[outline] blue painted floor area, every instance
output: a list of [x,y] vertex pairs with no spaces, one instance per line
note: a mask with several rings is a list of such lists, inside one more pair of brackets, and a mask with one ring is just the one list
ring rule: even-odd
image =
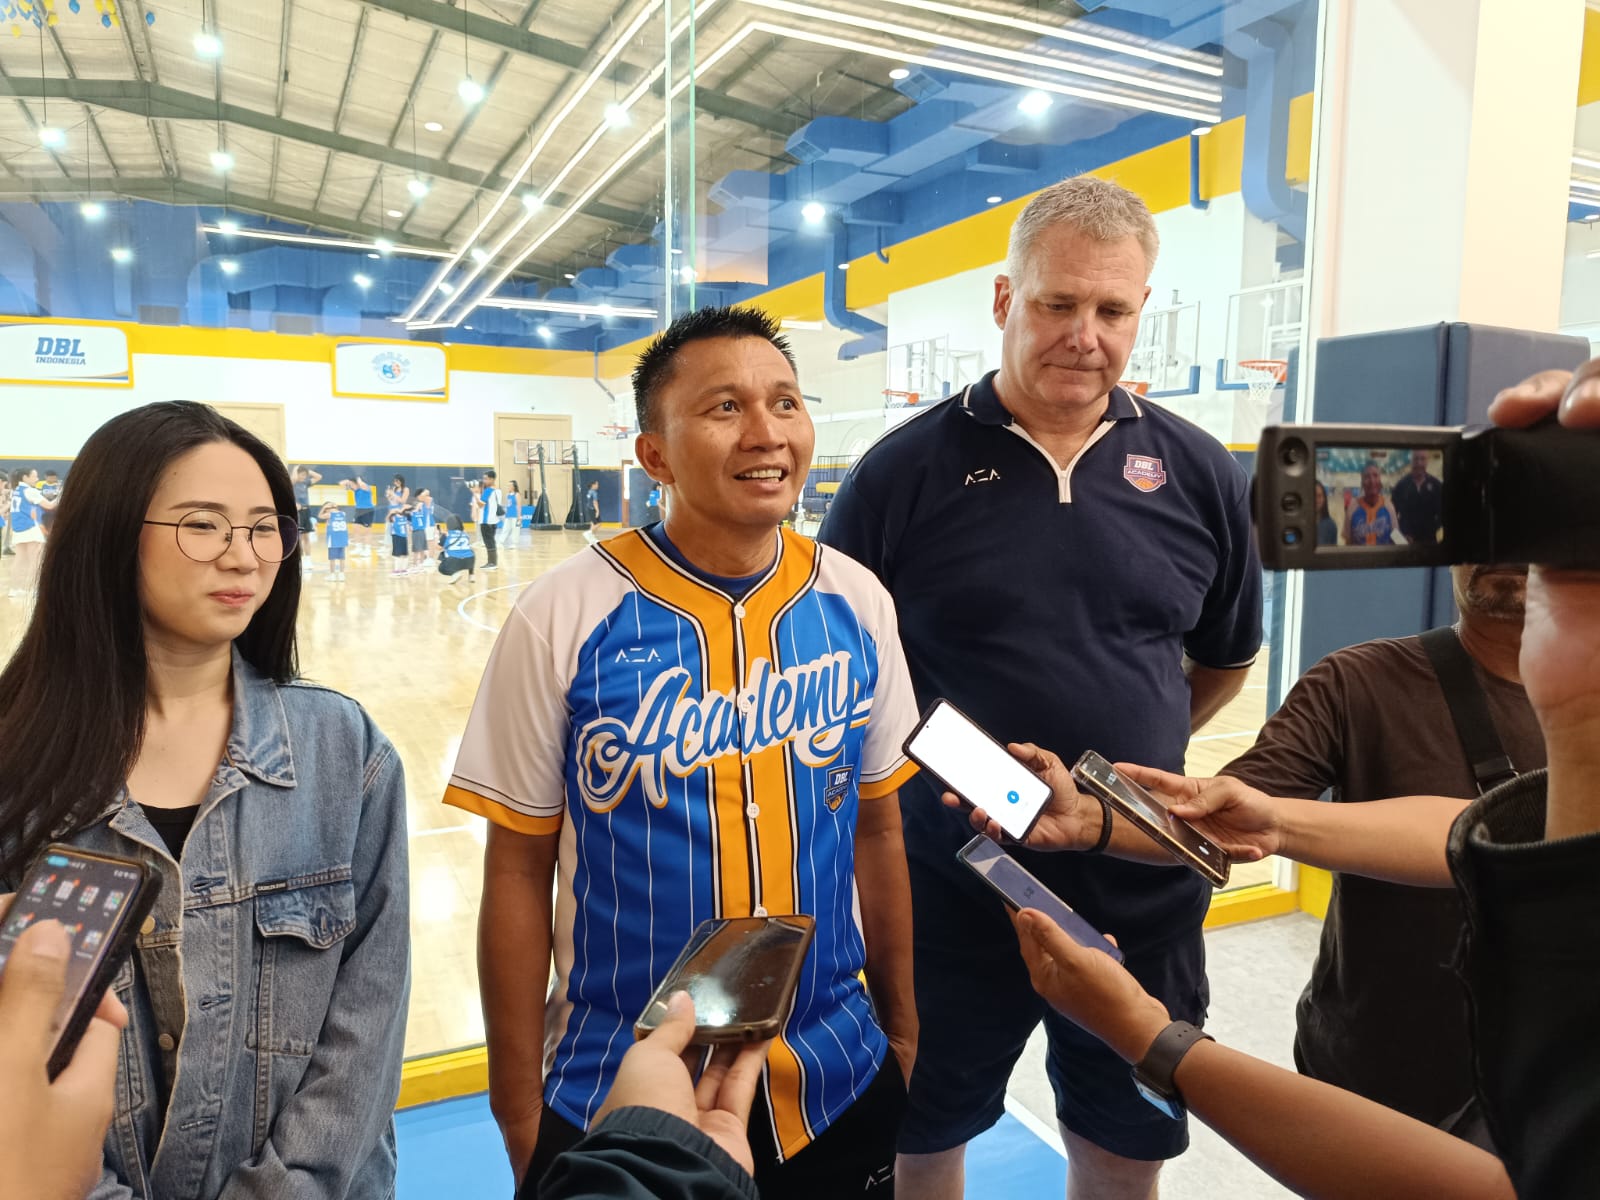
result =
[[[486,1096],[480,1094],[403,1111],[396,1116],[399,1157],[397,1200],[509,1200],[513,1183],[499,1134],[490,1113]],[[1057,1200],[1065,1191],[1065,1159],[1007,1113],[999,1123],[968,1146],[966,1194],[976,1200],[1005,1196],[1006,1200]]]

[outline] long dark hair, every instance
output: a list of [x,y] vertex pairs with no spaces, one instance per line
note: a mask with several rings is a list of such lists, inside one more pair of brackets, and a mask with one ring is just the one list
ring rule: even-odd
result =
[[[145,515],[162,475],[176,458],[203,445],[227,441],[246,451],[263,471],[279,513],[296,513],[294,490],[285,465],[261,439],[204,404],[164,401],[132,410],[108,421],[88,439],[73,465],[71,486],[64,490],[41,562],[36,606],[18,649],[0,675],[0,876],[13,876],[50,838],[70,835],[94,820],[124,783],[142,747],[147,702],[147,665],[139,582],[139,546]],[[281,684],[298,675],[295,625],[302,575],[292,555],[280,571],[266,600],[235,643],[244,660]]]

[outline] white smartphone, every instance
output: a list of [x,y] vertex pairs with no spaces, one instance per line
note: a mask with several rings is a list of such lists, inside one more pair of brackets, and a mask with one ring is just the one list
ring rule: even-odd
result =
[[1002,745],[947,700],[939,698],[930,705],[903,746],[907,756],[943,783],[944,787],[970,805],[983,808],[1008,836],[1022,842],[1039,818],[1051,794],[1048,786],[1019,762]]
[[1124,955],[1086,920],[1002,849],[985,836],[979,835],[967,843],[956,856],[1004,900],[1012,909],[1032,908],[1047,915],[1080,945],[1103,952],[1118,962],[1124,961]]

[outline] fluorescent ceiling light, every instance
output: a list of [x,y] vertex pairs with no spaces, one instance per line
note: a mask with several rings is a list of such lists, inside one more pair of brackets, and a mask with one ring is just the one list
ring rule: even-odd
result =
[[419,200],[427,196],[429,192],[429,185],[421,179],[415,177],[408,180],[406,184],[407,190],[411,196]]
[[1600,159],[1584,155],[1574,155],[1571,160],[1573,165],[1589,169],[1600,170]]
[[604,118],[607,125],[612,128],[619,128],[627,126],[630,122],[631,118],[626,107],[621,104],[614,102],[606,105],[604,112]]
[[469,106],[476,105],[484,99],[486,93],[484,87],[469,76],[460,81],[457,88],[458,95],[463,102]]
[[380,253],[374,251],[368,252],[367,256],[369,259],[376,260],[380,259]]
[[48,148],[56,148],[62,146],[66,140],[65,132],[58,127],[46,125],[38,128],[38,137],[41,144]]
[[435,133],[443,131],[443,125],[437,121],[429,121],[424,123],[424,129],[429,132]]
[[931,0],[881,0],[885,3],[974,22],[1004,26],[1044,38],[1089,46],[1213,77],[1222,77],[1223,69],[1220,57],[1173,47],[1148,39],[1106,30],[1086,32],[1095,26],[1072,21],[1054,25],[999,13]]
[[201,225],[201,232],[226,234],[248,238],[292,244],[309,245],[364,252],[376,251],[428,258],[445,258],[449,252],[435,249],[393,244],[386,239],[378,239],[373,242],[282,232],[267,229],[245,228],[230,220],[225,220],[213,225]]
[[810,201],[804,205],[801,211],[802,218],[809,224],[815,225],[822,223],[826,216],[827,211],[824,205],[816,201]]
[[133,256],[131,249],[123,246],[117,246],[110,249],[110,255],[113,260],[121,265],[130,262]]
[[1033,116],[1041,115],[1053,105],[1053,98],[1046,92],[1035,90],[1024,95],[1017,105],[1018,110],[1026,115]]
[[575,281],[577,276],[573,273],[569,272],[564,274],[564,279],[568,281]]
[[1600,180],[1590,180],[1575,177],[1569,180],[1570,187],[1575,190],[1588,191],[1600,191]]
[[217,149],[210,152],[210,162],[213,169],[223,173],[231,170],[235,164],[234,156],[225,150]]
[[85,201],[80,206],[80,213],[86,220],[95,221],[104,217],[105,209],[102,203],[95,201]]
[[605,303],[588,303],[489,296],[478,301],[480,306],[514,310],[558,313],[572,315],[592,315],[643,318],[656,318],[659,311],[653,308],[614,305]]
[[366,288],[370,286],[372,282],[372,278],[363,273],[357,273],[352,276],[352,281],[362,288]]
[[[1213,104],[1220,103],[1220,90],[1214,84],[1182,81],[1146,72],[1135,73],[1098,65],[1075,58],[1041,55],[926,30],[918,27],[889,22],[789,0],[741,0],[746,4],[823,22],[885,34],[899,41],[912,41],[1033,66],[1049,71],[1088,77],[1146,91],[1162,93]],[[896,53],[897,58],[914,61]]]
[[215,34],[208,31],[203,31],[195,35],[193,43],[196,54],[203,58],[219,58],[223,49],[222,42]]
[[1003,198],[999,195],[991,195],[986,198],[986,203],[992,205],[1000,203]]
[[239,269],[239,265],[235,260],[229,259],[222,259],[218,261],[218,268],[225,274],[230,276],[236,274]]

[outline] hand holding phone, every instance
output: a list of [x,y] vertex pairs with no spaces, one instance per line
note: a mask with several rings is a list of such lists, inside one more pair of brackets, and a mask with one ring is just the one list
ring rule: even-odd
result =
[[66,993],[71,947],[64,930],[55,920],[32,922],[10,945],[9,969],[0,974],[0,1077],[7,1081],[0,1093],[0,1195],[60,1200],[80,1200],[100,1176],[104,1138],[114,1110],[120,1028],[126,1024],[126,1012],[113,995],[105,996],[70,1060],[53,1081],[47,1079],[47,1060],[54,1042],[56,1016]]
[[1012,910],[1033,909],[1046,914],[1073,940],[1080,945],[1100,951],[1120,963],[1125,958],[1120,950],[1018,862],[987,837],[977,836],[957,853],[957,858],[999,895]]
[[971,807],[984,810],[1011,839],[1025,841],[1051,798],[1051,787],[1011,755],[1010,751],[947,700],[939,698],[930,705],[904,744],[905,754]]
[[1121,773],[1101,755],[1091,750],[1084,753],[1071,770],[1073,779],[1106,802],[1159,844],[1181,863],[1195,870],[1217,887],[1226,886],[1232,860],[1227,853],[1186,822],[1171,814],[1159,798]]
[[66,932],[69,947],[64,988],[52,1027],[61,1030],[48,1063],[48,1077],[54,1079],[71,1059],[111,980],[131,952],[141,926],[158,897],[162,878],[141,860],[81,850],[67,845],[49,845],[25,874],[13,901],[0,920],[0,973],[3,973],[19,937],[36,922],[57,920]]
[[679,991],[688,992],[697,1013],[693,1044],[704,1045],[758,1041],[776,1037],[791,1012],[800,973],[815,931],[814,917],[798,915],[711,919],[700,924],[635,1023],[635,1036],[643,1039],[669,1018],[671,997]]

